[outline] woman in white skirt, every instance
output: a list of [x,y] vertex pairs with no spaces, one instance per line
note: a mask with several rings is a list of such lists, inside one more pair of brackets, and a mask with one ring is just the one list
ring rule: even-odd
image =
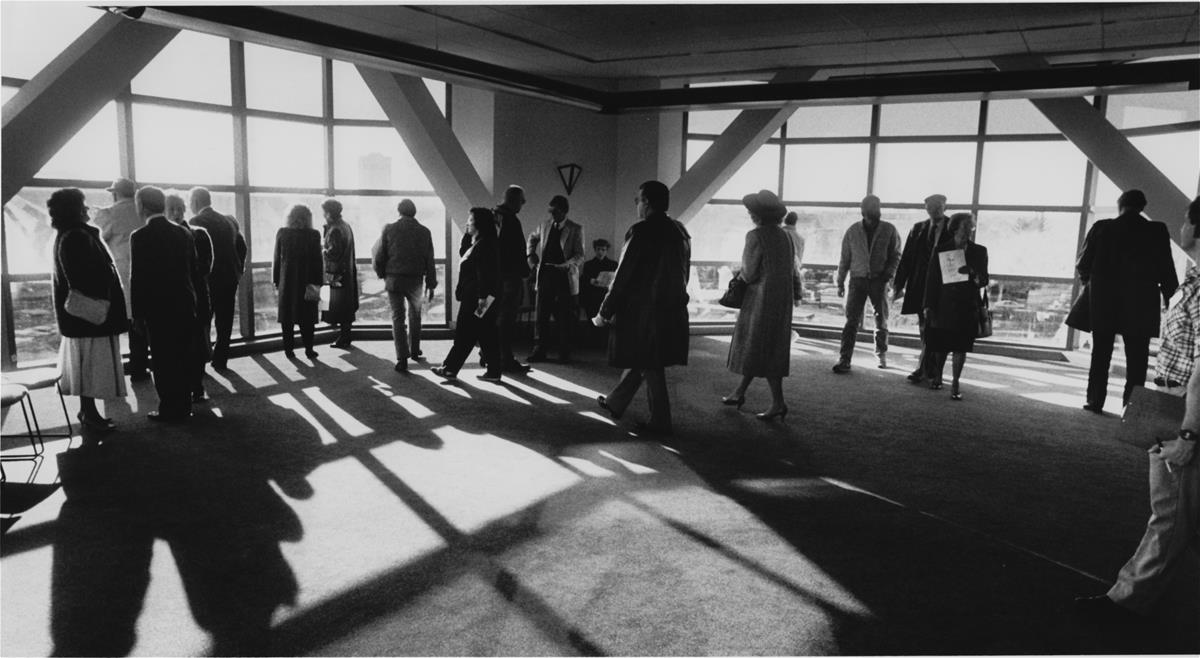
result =
[[90,224],[84,194],[77,188],[65,188],[53,193],[47,203],[52,226],[57,232],[53,250],[54,265],[53,286],[55,310],[59,331],[62,337],[59,355],[59,366],[63,375],[60,383],[63,394],[79,396],[81,401],[78,417],[84,428],[105,433],[115,428],[115,423],[99,414],[95,400],[121,398],[126,394],[119,340],[119,335],[127,330],[127,315],[122,287],[111,253],[101,239],[99,230]]

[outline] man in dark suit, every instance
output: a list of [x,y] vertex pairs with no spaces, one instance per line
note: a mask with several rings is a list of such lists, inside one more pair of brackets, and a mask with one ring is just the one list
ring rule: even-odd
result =
[[[945,212],[947,198],[939,193],[925,198],[925,206],[929,218],[914,225],[907,236],[894,279],[894,299],[904,298],[900,314],[917,314],[922,346],[916,369],[907,377],[910,382],[920,383],[927,377],[931,377],[935,365],[931,363],[933,354],[925,348],[925,319],[923,315],[926,277],[931,258],[943,241],[950,237],[945,230],[948,219]],[[909,294],[904,295],[906,287]]]
[[557,317],[557,338],[560,362],[567,363],[570,359],[570,332],[577,318],[575,300],[579,292],[579,269],[585,258],[582,226],[567,217],[569,203],[566,197],[557,194],[550,200],[548,211],[551,217],[542,223],[531,250],[537,261],[536,287],[536,318],[534,348],[529,357],[530,362],[545,360],[547,344],[553,341],[548,330],[551,314]]
[[639,428],[650,433],[672,434],[672,422],[665,373],[665,367],[687,364],[689,345],[689,322],[687,285],[690,271],[690,235],[681,223],[667,216],[670,196],[669,189],[659,181],[647,181],[640,186],[637,201],[638,222],[627,231],[625,248],[609,290],[592,322],[597,326],[611,325],[608,356],[610,366],[624,368],[621,379],[609,395],[598,397],[598,404],[615,418],[621,418],[644,379],[646,383],[650,418]]
[[497,222],[501,283],[497,321],[500,355],[503,361],[502,370],[506,372],[523,373],[530,371],[530,367],[517,361],[513,353],[512,346],[517,315],[521,300],[524,280],[529,276],[530,270],[527,258],[526,239],[518,214],[526,201],[523,188],[513,185],[506,189],[503,202],[495,208]]
[[1147,204],[1144,193],[1135,189],[1124,192],[1118,199],[1118,218],[1098,221],[1089,231],[1075,268],[1088,297],[1093,340],[1086,402],[1083,408],[1096,413],[1102,412],[1107,392],[1108,374],[1116,333],[1122,336],[1125,351],[1127,372],[1122,403],[1127,403],[1133,387],[1145,384],[1151,338],[1159,335],[1160,313],[1179,285],[1170,249],[1170,234],[1165,224],[1148,220],[1140,214]]
[[213,264],[208,283],[212,306],[212,314],[216,327],[216,341],[212,353],[212,364],[215,369],[222,370],[226,369],[236,303],[238,285],[243,274],[247,247],[237,222],[233,217],[216,212],[211,206],[211,195],[208,189],[197,186],[189,192],[189,207],[194,216],[189,221],[190,225],[204,228],[208,233],[213,245]]
[[189,357],[195,329],[197,299],[193,281],[198,267],[193,238],[188,230],[169,221],[165,216],[165,196],[161,189],[149,185],[138,190],[135,200],[139,214],[145,221],[145,225],[131,234],[131,283],[132,315],[135,321],[144,327],[149,340],[154,383],[159,399],[158,410],[148,414],[152,420],[174,422],[185,420],[191,415],[191,403],[189,375]]

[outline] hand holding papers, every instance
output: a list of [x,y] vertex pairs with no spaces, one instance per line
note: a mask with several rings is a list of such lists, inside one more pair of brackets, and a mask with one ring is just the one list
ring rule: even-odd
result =
[[944,284],[960,282],[964,282],[968,280],[968,275],[959,271],[966,267],[965,254],[964,249],[954,249],[956,250],[943,251],[938,253],[938,258],[942,276],[942,280]]
[[496,299],[494,295],[489,295],[485,298],[480,299],[474,314],[477,317],[482,318],[487,312]]
[[600,287],[606,288],[610,287],[615,277],[615,272],[609,271],[598,273],[596,277],[597,285]]

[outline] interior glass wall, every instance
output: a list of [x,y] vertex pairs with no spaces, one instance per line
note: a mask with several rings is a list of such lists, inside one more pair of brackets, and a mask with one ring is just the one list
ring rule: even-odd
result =
[[[972,212],[977,218],[976,242],[988,247],[992,284],[989,289],[997,334],[989,340],[1068,348],[1068,329],[1061,323],[1075,295],[1074,260],[1087,228],[1097,219],[1116,215],[1115,201],[1120,192],[1028,99],[799,108],[688,225],[693,237],[692,317],[694,321],[730,321],[736,313],[716,304],[739,262],[745,234],[752,226],[740,197],[763,188],[773,190],[799,216],[798,229],[806,237],[804,303],[794,314],[796,321],[840,328],[844,321],[843,300],[837,296],[836,270],[845,229],[860,219],[859,200],[870,192],[882,198],[884,219],[895,224],[904,238],[914,224],[926,218],[922,199],[937,192],[949,197],[947,212]],[[1200,189],[1200,92],[1125,94],[1098,99],[1088,98],[1140,151],[1189,197]],[[684,161],[689,168],[737,115],[706,112],[688,115]],[[898,331],[915,331],[915,316],[899,316],[894,304],[890,324]]]
[[[403,196],[414,199],[420,221],[432,230],[441,283],[445,282],[447,215],[428,180],[352,64],[185,31],[174,38],[120,93],[80,130],[4,208],[6,282],[12,295],[13,323],[3,329],[16,346],[16,359],[22,364],[55,356],[59,340],[51,300],[50,282],[52,233],[44,203],[58,187],[79,186],[93,209],[112,204],[112,196],[103,189],[123,173],[142,183],[184,192],[195,185],[211,189],[214,209],[236,216],[248,241],[252,285],[242,291],[234,337],[261,337],[279,332],[271,270],[275,235],[292,205],[304,204],[314,211],[314,229],[324,223],[319,204],[328,197],[339,198],[355,235],[362,296],[358,323],[390,323],[386,293],[370,266],[371,249]],[[22,86],[100,17],[100,10],[76,4],[6,3],[2,28],[3,102],[8,103]],[[426,323],[434,326],[446,324],[444,284],[426,310]],[[440,110],[446,114],[447,85],[425,81]],[[130,130],[120,129],[126,115]]]

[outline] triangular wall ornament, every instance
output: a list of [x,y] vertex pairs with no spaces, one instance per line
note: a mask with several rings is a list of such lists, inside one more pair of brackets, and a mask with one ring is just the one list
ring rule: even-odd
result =
[[574,163],[557,166],[558,173],[561,180],[568,195],[571,194],[581,175],[582,167]]

